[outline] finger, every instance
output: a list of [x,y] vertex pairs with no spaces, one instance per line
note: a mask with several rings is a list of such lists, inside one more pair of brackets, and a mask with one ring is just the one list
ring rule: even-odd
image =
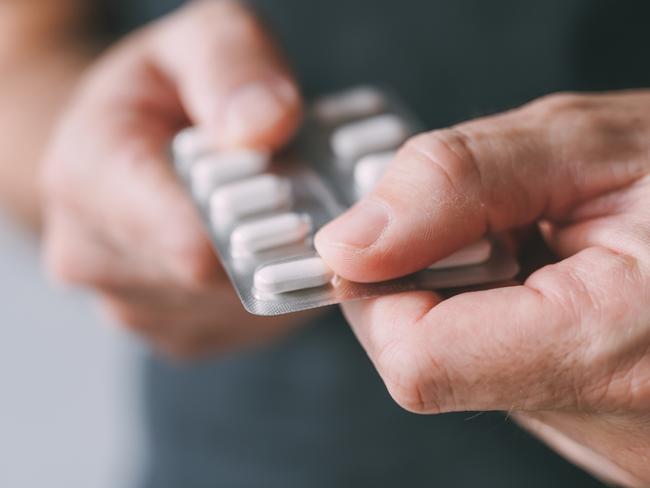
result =
[[539,225],[546,241],[556,254],[562,257],[570,256],[587,247],[599,245],[603,245],[622,253],[638,256],[646,256],[650,239],[649,231],[650,217],[647,210],[650,182],[646,180],[638,182],[623,191],[609,193],[585,204],[572,213],[570,222],[556,223],[542,221]]
[[172,81],[192,122],[205,128],[208,137],[223,145],[258,145],[276,147],[284,143],[293,133],[299,121],[301,104],[298,89],[287,66],[274,42],[256,17],[238,2],[228,1],[193,2],[179,18],[172,18],[155,30],[146,43],[154,66],[159,66],[164,75]]
[[[45,206],[66,206],[75,217],[74,225],[120,255],[120,260],[100,260],[102,266],[87,266],[83,275],[77,275],[77,283],[116,286],[125,283],[165,283],[174,282],[192,286],[208,285],[220,277],[220,269],[197,213],[174,175],[166,158],[164,149],[173,131],[169,119],[153,108],[155,100],[141,97],[137,89],[124,92],[118,90],[96,102],[99,108],[81,106],[61,130],[45,164],[44,181]],[[156,91],[156,80],[143,78],[139,71],[126,67],[113,71],[111,80],[120,80],[133,88],[136,79]],[[75,261],[77,249],[88,243],[86,238],[72,243],[68,246],[60,246],[59,258],[63,261]],[[110,106],[120,96],[121,110],[117,112],[101,108]],[[94,137],[80,138],[76,135],[85,133],[88,126],[93,128]],[[49,227],[54,231],[60,228],[56,220]],[[60,230],[58,236],[70,231]],[[120,271],[128,267],[128,274]]]
[[[299,325],[313,319],[319,312],[311,311],[294,314],[290,317],[253,317],[243,309],[235,292],[229,285],[224,283],[220,287],[198,293],[183,294],[169,290],[153,290],[144,292],[140,289],[129,288],[105,290],[101,292],[101,303],[105,311],[120,324],[158,344],[160,349],[174,357],[189,358],[212,354],[243,344],[248,345],[262,343],[278,337]],[[215,309],[224,312],[215,319]]]
[[[601,248],[589,248],[563,262],[544,268],[530,276],[525,285],[461,294],[440,303],[435,295],[425,292],[412,293],[344,304],[345,313],[395,399],[406,408],[419,413],[470,410],[506,410],[567,409],[597,405],[604,410],[621,408],[620,401],[627,402],[626,408],[639,408],[644,399],[615,394],[613,390],[631,387],[615,375],[643,357],[642,327],[636,328],[632,326],[644,312],[639,293],[647,297],[648,284],[644,282],[635,259]],[[613,323],[625,328],[626,334],[606,326]],[[614,351],[626,351],[620,358],[611,356]]]
[[[167,284],[173,282],[188,288],[197,287],[202,288],[215,286],[224,276],[199,216],[187,195],[170,168],[164,156],[164,138],[150,131],[154,124],[146,114],[138,113],[134,120],[140,119],[142,124],[150,130],[145,135],[134,128],[115,127],[115,133],[119,134],[111,145],[116,148],[119,143],[125,148],[121,151],[112,153],[112,157],[102,169],[105,178],[100,188],[95,188],[95,200],[97,204],[95,216],[102,215],[101,226],[110,232],[110,239],[114,240],[138,269],[142,276],[149,276],[152,283]],[[118,199],[115,194],[116,188],[122,188]]]
[[43,258],[50,277],[53,281],[62,284],[83,282],[88,283],[92,277],[100,276],[104,277],[104,282],[122,281],[128,272],[123,266],[115,265],[121,261],[118,252],[106,245],[103,240],[99,239],[88,230],[81,228],[73,217],[68,214],[65,209],[57,207],[45,208],[45,225],[43,230],[44,238]]
[[[387,279],[417,271],[490,232],[499,232],[531,223],[540,218],[560,219],[571,209],[594,196],[626,185],[647,171],[639,151],[647,151],[648,142],[640,142],[638,136],[622,134],[603,122],[605,108],[585,96],[564,95],[537,102],[512,112],[467,123],[448,130],[436,131],[413,138],[401,150],[374,191],[356,206],[320,231],[315,242],[319,253],[340,276],[355,281],[374,281]],[[626,122],[611,120],[613,127]]]
[[187,359],[196,358],[209,354],[216,354],[231,343],[231,332],[228,327],[223,327],[214,322],[214,317],[207,320],[199,315],[193,310],[177,310],[158,303],[158,307],[154,308],[126,298],[121,294],[103,294],[100,304],[105,314],[118,325],[126,327],[131,331],[146,339],[162,352],[171,357],[178,359]]

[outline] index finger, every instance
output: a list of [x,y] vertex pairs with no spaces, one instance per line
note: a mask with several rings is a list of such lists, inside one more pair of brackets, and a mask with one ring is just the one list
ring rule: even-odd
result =
[[[473,410],[524,410],[570,408],[598,403],[601,408],[615,410],[628,401],[638,408],[643,408],[643,399],[618,398],[609,388],[616,369],[635,364],[644,353],[639,344],[643,343],[645,327],[634,327],[644,315],[641,296],[648,287],[635,259],[603,248],[593,247],[562,262],[537,271],[523,285],[462,294],[442,302],[431,292],[407,293],[345,304],[343,308],[347,317],[397,402],[407,409],[420,413]],[[626,328],[627,335],[619,335],[619,327]],[[617,388],[625,389],[622,380]]]

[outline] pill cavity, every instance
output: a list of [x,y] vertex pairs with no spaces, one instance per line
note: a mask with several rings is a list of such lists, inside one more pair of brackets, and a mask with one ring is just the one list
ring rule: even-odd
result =
[[269,174],[266,174],[227,184],[216,189],[210,197],[210,210],[213,223],[221,222],[235,218],[276,210],[286,207],[291,204],[291,186],[288,179]]
[[406,123],[398,116],[386,114],[369,118],[342,126],[332,133],[331,144],[332,150],[337,157],[346,160],[354,160],[366,154],[397,148],[409,135],[409,130]]
[[299,242],[304,241],[311,232],[312,228],[311,218],[306,214],[288,213],[281,214],[259,219],[239,225],[233,232],[231,236],[231,252],[236,255],[249,254]]
[[492,245],[490,241],[486,239],[483,239],[475,243],[462,249],[451,255],[431,265],[428,269],[435,270],[458,267],[465,266],[475,265],[483,263],[489,259],[492,251]]
[[203,200],[208,198],[213,189],[224,184],[259,174],[267,169],[270,157],[267,152],[252,150],[232,150],[209,154],[198,158],[191,168],[190,173],[192,191],[198,199]]
[[385,151],[387,152],[375,153],[363,157],[356,163],[354,171],[354,178],[358,196],[361,197],[370,192],[380,180],[389,164],[395,158],[396,151]]
[[285,262],[266,265],[257,270],[254,277],[254,285],[256,290],[263,293],[273,294],[277,294],[323,286],[329,283],[333,279],[334,275],[333,271],[328,267],[320,257],[315,256],[313,257],[303,258]]
[[385,100],[383,96],[377,89],[370,87],[357,87],[338,94],[321,98],[314,105],[313,110],[316,117],[322,121],[328,123],[340,122],[349,119],[372,115],[377,113],[382,110],[385,104]]

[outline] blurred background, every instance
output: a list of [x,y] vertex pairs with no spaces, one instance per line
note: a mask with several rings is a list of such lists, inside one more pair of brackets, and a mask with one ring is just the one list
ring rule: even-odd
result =
[[32,236],[27,235],[4,215],[0,215],[0,291],[2,316],[0,323],[0,488],[61,488],[84,487],[102,488],[128,486],[139,476],[143,456],[138,404],[139,378],[137,363],[142,351],[132,338],[100,317],[89,295],[53,288],[47,281],[39,264],[39,250]]

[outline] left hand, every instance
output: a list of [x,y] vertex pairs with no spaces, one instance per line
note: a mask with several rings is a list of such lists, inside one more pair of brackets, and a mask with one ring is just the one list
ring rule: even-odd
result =
[[235,0],[190,1],[185,7],[123,39],[88,70],[60,120],[44,158],[41,175],[44,216],[44,255],[49,272],[57,281],[94,290],[109,314],[169,355],[185,359],[212,355],[271,341],[304,324],[314,313],[268,318],[255,317],[246,313],[220,264],[192,202],[173,172],[166,149],[174,133],[189,123],[200,128],[209,146],[277,148],[288,142],[299,123],[302,103],[298,88],[275,42],[253,12]]
[[563,261],[537,269],[522,285],[460,294],[444,301],[434,292],[410,292],[346,304],[343,310],[397,403],[414,412],[431,413],[470,410],[507,410],[570,459],[607,479],[632,486],[650,486],[650,90],[598,95],[552,95],[510,112],[415,137],[405,145],[374,192],[316,235],[317,250],[340,277],[363,282],[389,279],[421,269],[489,232],[506,232],[529,225],[538,225],[546,242]]

